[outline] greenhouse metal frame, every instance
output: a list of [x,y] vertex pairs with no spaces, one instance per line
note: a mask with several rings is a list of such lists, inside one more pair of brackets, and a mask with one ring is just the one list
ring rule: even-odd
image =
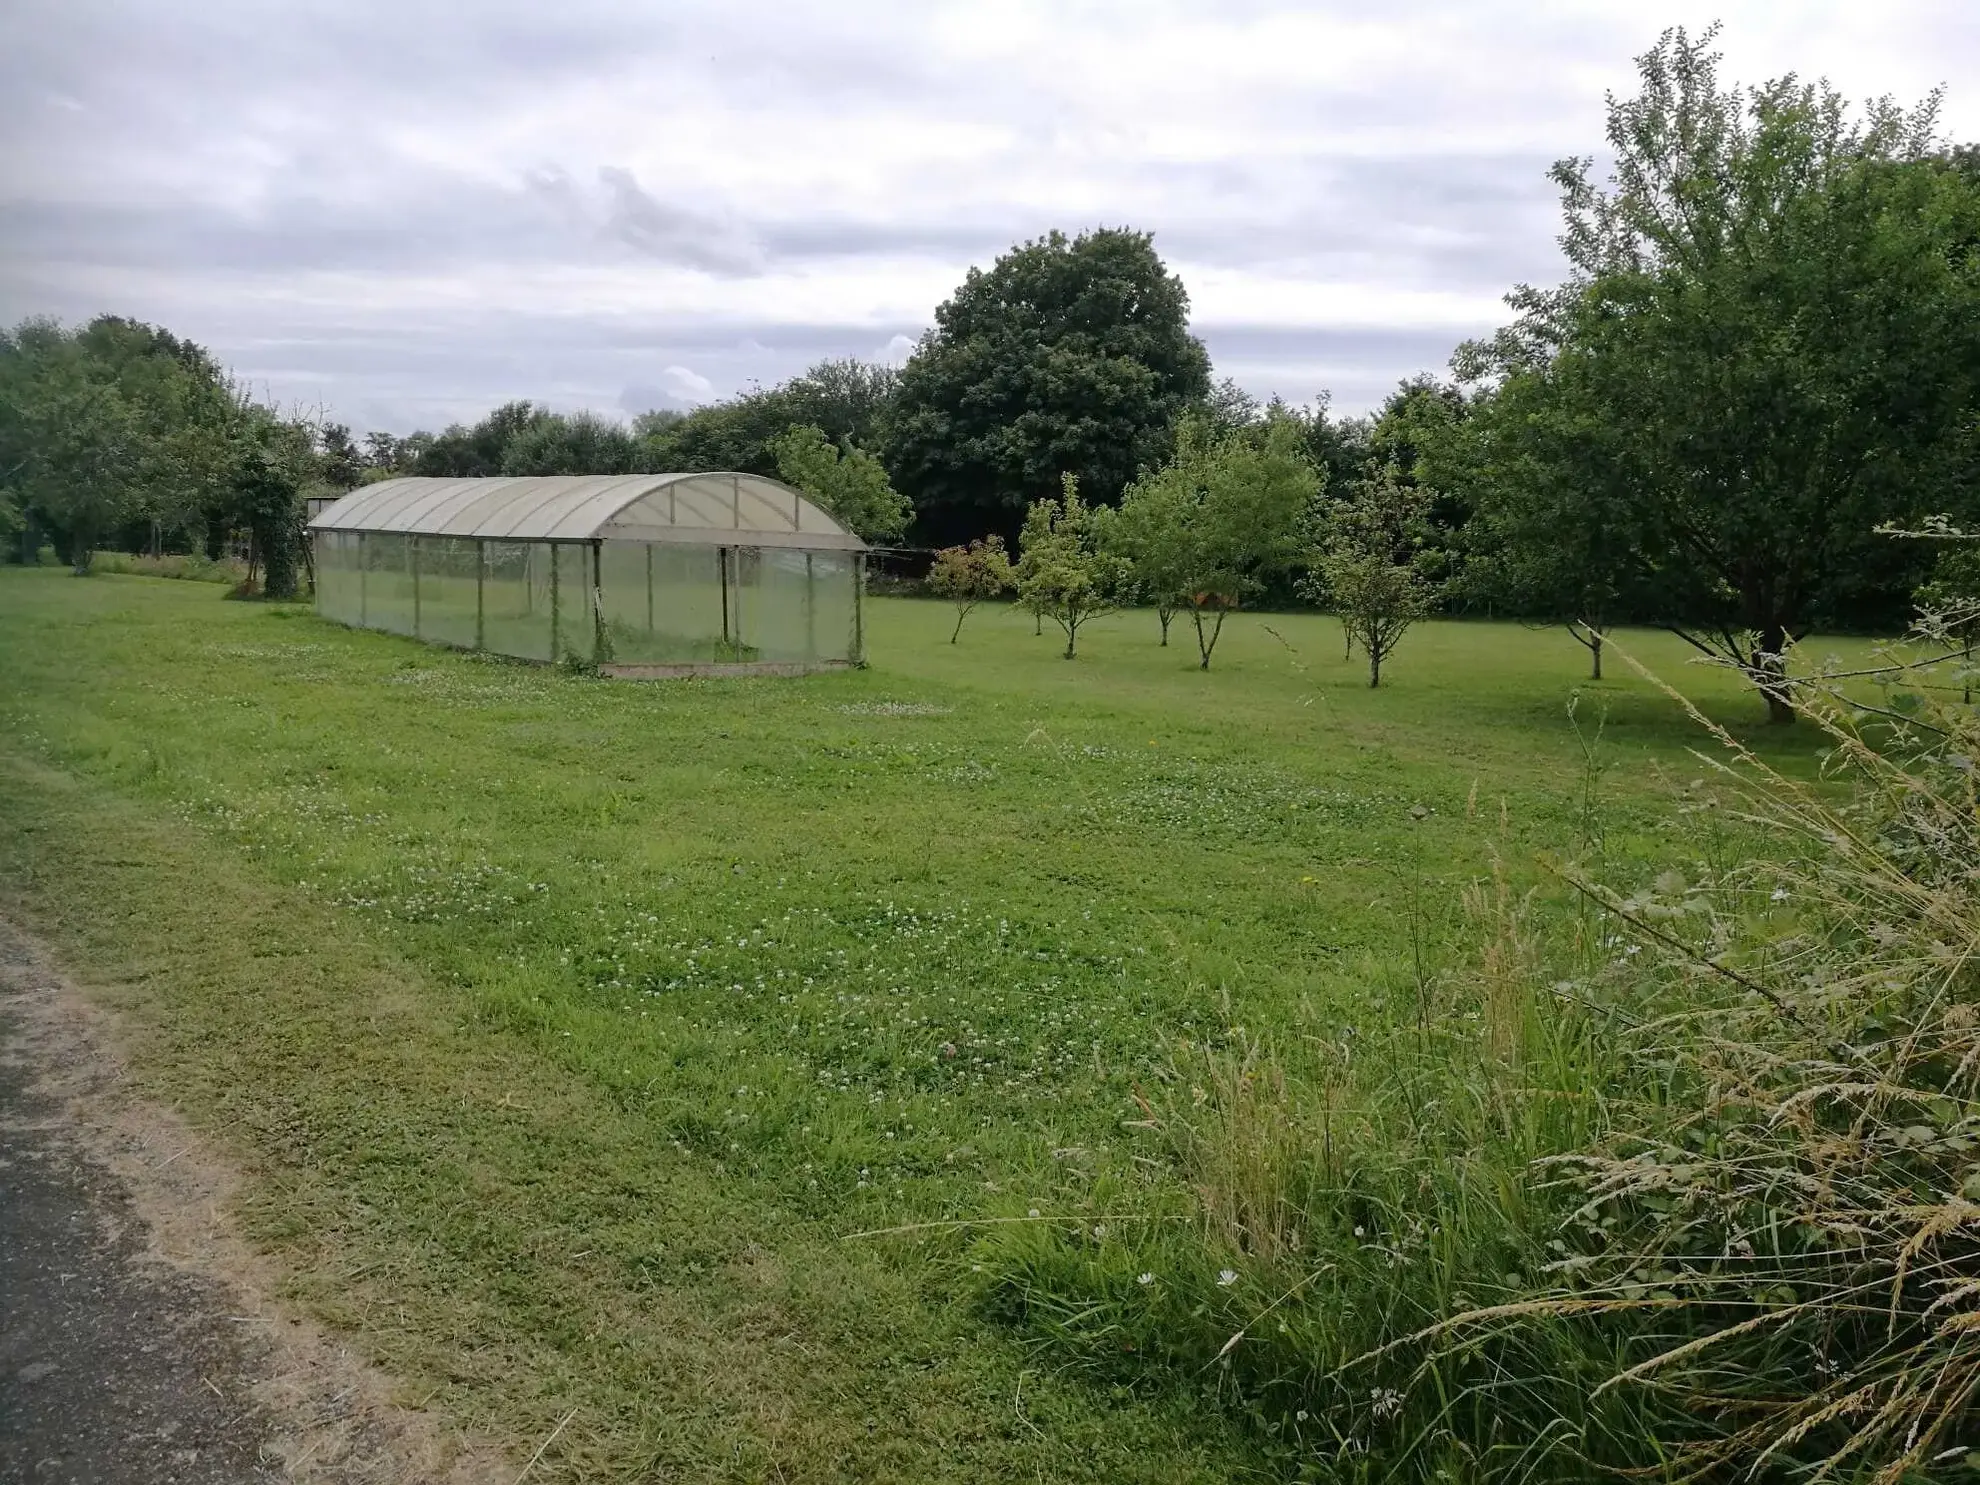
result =
[[700,674],[792,673],[863,664],[864,544],[795,488],[755,474],[704,472],[648,475],[392,479],[358,489],[311,518],[317,609],[325,618],[456,647],[537,660],[594,664],[604,673],[635,678]]

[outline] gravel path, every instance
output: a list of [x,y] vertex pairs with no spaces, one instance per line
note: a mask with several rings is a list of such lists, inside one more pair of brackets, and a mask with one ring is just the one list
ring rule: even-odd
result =
[[344,1485],[473,1485],[514,1479],[514,1467],[398,1400],[390,1380],[275,1299],[281,1270],[243,1241],[228,1216],[240,1175],[175,1112],[133,1095],[117,1053],[117,1024],[60,977],[30,941],[0,920],[0,1483],[27,1485],[259,1485],[276,1480]]
[[254,1379],[240,1324],[226,1319],[227,1297],[213,1286],[149,1258],[128,1190],[114,1175],[88,1158],[64,1129],[58,1101],[35,1091],[35,1068],[19,1051],[24,1037],[19,1015],[0,1016],[0,1227],[0,1480],[28,1482],[158,1482],[162,1485],[225,1485],[281,1479],[262,1459],[270,1424],[249,1392]]

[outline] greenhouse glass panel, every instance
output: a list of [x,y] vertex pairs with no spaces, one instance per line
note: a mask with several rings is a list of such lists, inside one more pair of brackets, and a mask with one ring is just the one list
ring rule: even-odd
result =
[[465,539],[417,537],[420,638],[463,648],[474,648],[477,643],[477,610],[478,542]]
[[367,533],[363,542],[365,617],[366,626],[408,635],[415,634],[415,589],[409,566],[410,539],[400,534]]
[[323,616],[343,623],[356,624],[360,622],[356,575],[348,561],[345,544],[356,539],[343,532],[318,532],[313,543],[316,603]]
[[593,608],[592,551],[589,545],[558,543],[551,548],[555,565],[556,657],[587,661],[593,658],[595,639]]
[[325,533],[330,548],[331,564],[334,574],[332,581],[337,617],[344,622],[355,625],[363,623],[363,607],[361,559],[361,535],[354,533]]
[[809,554],[812,566],[810,631],[814,638],[814,652],[820,659],[843,662],[859,660],[856,646],[857,580],[857,558],[843,552],[817,552]]
[[767,662],[802,663],[815,658],[811,645],[808,609],[810,602],[806,552],[766,547],[751,550],[745,569],[749,575],[742,636],[745,647],[754,651],[753,657]]
[[656,658],[667,663],[704,663],[734,659],[724,628],[724,553],[716,546],[653,545],[652,550],[654,573]]
[[490,541],[485,544],[487,568],[483,588],[483,646],[490,651],[544,662],[553,658],[549,568],[551,548],[547,544]]

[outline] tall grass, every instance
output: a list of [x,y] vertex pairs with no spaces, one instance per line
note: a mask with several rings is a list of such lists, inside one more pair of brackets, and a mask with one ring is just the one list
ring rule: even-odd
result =
[[1466,894],[1474,950],[1455,972],[1399,964],[1378,1023],[1266,1046],[1239,1032],[1174,1049],[1164,1076],[1138,1096],[1141,1187],[1092,1193],[1093,1209],[992,1230],[972,1254],[986,1303],[1082,1365],[1122,1384],[1200,1386],[1257,1420],[1295,1477],[1334,1480],[1835,1479],[1889,1481],[1951,1478],[1974,1444],[1970,1404],[1980,1381],[1980,877],[1980,727],[1949,661],[1894,655],[1872,671],[1803,680],[1803,713],[1832,743],[1825,775],[1810,785],[1786,778],[1701,715],[1703,780],[1673,800],[1698,849],[1639,885],[1604,881],[1592,742],[1582,860],[1556,868],[1563,892],[1543,902],[1495,875]]
[[92,560],[92,570],[98,573],[137,575],[237,585],[245,581],[247,574],[246,564],[236,559],[228,558],[213,560],[199,554],[167,554],[159,556],[104,551],[95,553]]

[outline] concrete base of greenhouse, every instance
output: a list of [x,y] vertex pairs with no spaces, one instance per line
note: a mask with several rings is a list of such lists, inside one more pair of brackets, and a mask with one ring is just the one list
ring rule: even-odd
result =
[[859,667],[855,661],[818,661],[814,662],[705,662],[666,664],[600,664],[598,673],[609,678],[641,680],[698,677],[794,676]]

